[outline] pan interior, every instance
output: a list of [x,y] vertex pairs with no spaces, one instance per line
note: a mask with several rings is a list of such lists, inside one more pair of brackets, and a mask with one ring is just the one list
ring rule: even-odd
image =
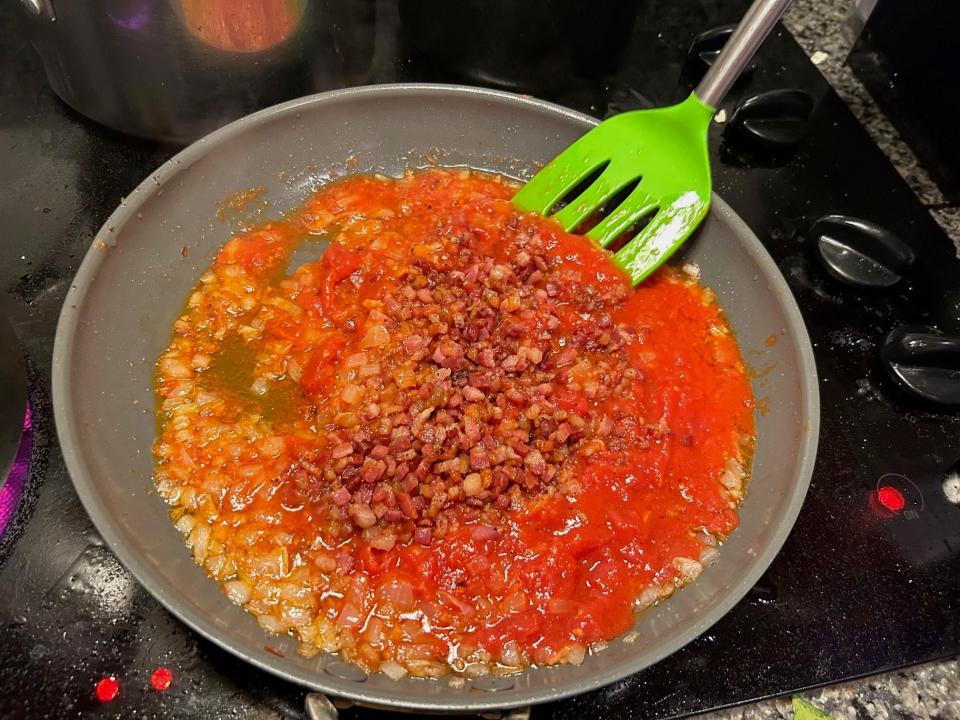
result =
[[[638,618],[633,643],[616,642],[581,665],[530,670],[498,684],[496,691],[450,687],[443,681],[353,679],[329,656],[301,658],[292,639],[267,637],[250,615],[228,601],[193,560],[152,487],[151,445],[154,437],[153,361],[169,340],[171,327],[191,287],[236,226],[215,220],[223,199],[235,191],[262,186],[272,215],[292,209],[321,184],[339,175],[356,172],[402,173],[403,169],[431,164],[464,165],[523,178],[590,127],[592,119],[545,103],[509,95],[447,86],[382,86],[323,94],[272,108],[236,122],[194,145],[152,174],[110,219],[95,239],[66,301],[58,330],[54,361],[54,401],[62,448],[79,495],[102,535],[139,581],[177,616],[224,647],[267,670],[322,691],[380,705],[462,711],[512,707],[571,695],[614,681],[658,661],[704,631],[740,599],[769,565],[793,524],[809,480],[815,450],[819,412],[812,354],[797,308],[773,262],[744,224],[717,197],[710,215],[679,261],[698,263],[704,283],[714,289],[737,334],[746,360],[766,371],[753,382],[756,396],[764,399],[764,413],[757,415],[757,444],[751,484],[741,512],[741,526],[721,550],[720,559],[691,586]],[[265,650],[266,643],[282,651],[283,658]]]

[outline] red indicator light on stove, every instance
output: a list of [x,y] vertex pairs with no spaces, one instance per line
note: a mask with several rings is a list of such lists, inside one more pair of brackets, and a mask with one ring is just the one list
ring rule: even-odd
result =
[[173,675],[171,671],[164,667],[158,667],[153,672],[150,679],[151,686],[156,690],[163,691],[169,688],[173,679]]
[[95,694],[97,699],[102,702],[108,702],[114,700],[117,696],[119,692],[119,683],[112,675],[101,679],[97,684],[95,690]]
[[879,503],[885,508],[893,512],[898,512],[904,508],[906,503],[903,494],[897,488],[890,486],[883,486],[877,490],[876,497]]

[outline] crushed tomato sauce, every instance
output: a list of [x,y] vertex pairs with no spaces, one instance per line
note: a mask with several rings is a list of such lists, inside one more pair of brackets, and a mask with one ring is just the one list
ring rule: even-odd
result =
[[[751,391],[737,345],[711,293],[687,273],[664,268],[635,290],[602,250],[542,218],[520,213],[508,202],[516,187],[495,176],[436,168],[395,179],[357,175],[322,188],[296,214],[230,239],[195,289],[158,364],[159,420],[155,480],[196,559],[268,631],[295,634],[305,655],[334,650],[369,670],[437,677],[451,670],[473,676],[535,664],[581,661],[587,649],[629,631],[636,612],[693,580],[717,556],[717,543],[735,529],[753,438]],[[331,243],[322,257],[298,264],[300,252],[322,242]]]

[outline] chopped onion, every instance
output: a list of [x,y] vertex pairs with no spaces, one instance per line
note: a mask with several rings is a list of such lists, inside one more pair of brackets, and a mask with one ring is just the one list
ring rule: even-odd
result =
[[258,615],[257,620],[261,627],[265,630],[272,633],[277,634],[283,633],[286,629],[282,622],[273,615]]
[[521,591],[516,591],[505,600],[505,608],[507,612],[514,613],[521,612],[528,607],[528,602],[526,597]]
[[656,602],[660,594],[658,588],[655,586],[650,586],[645,589],[636,600],[634,606],[636,610],[642,610]]
[[362,352],[347,356],[343,361],[343,366],[350,368],[359,368],[367,363],[367,354]]
[[467,678],[472,679],[489,675],[491,671],[488,665],[481,663],[474,663],[467,666],[464,671]]
[[337,563],[336,559],[328,555],[322,554],[318,554],[314,559],[314,563],[322,572],[329,573],[335,571],[337,567]]
[[[375,615],[371,615],[368,619],[364,633],[364,636],[369,644],[374,645],[379,645],[383,643],[385,638],[385,625],[383,621]],[[379,660],[379,656],[375,659]]]
[[740,476],[730,470],[725,470],[721,476],[721,483],[726,489],[735,494],[739,493],[742,487]]
[[377,518],[370,506],[364,503],[356,503],[349,506],[348,510],[356,525],[361,528],[368,528],[373,526],[377,522]]
[[241,580],[233,580],[223,584],[224,592],[231,601],[237,604],[244,604],[250,600],[252,596],[252,590],[248,584]]
[[336,620],[337,624],[342,627],[353,627],[359,624],[361,618],[359,610],[350,603],[345,603]]
[[699,562],[704,566],[708,566],[716,562],[719,556],[718,550],[714,547],[705,547],[701,552],[699,556]]
[[699,540],[703,545],[711,547],[716,547],[717,543],[716,537],[705,528],[703,526],[694,532],[694,539]]
[[202,565],[207,555],[208,546],[210,535],[210,525],[203,521],[199,521],[194,527],[190,537],[190,543],[192,546],[194,558],[197,563]]
[[307,643],[300,643],[297,648],[297,652],[304,657],[309,659],[320,653],[320,649],[314,645]]
[[263,440],[261,444],[261,451],[266,455],[270,457],[276,457],[284,450],[286,442],[284,438],[280,436],[271,436]]
[[262,466],[258,464],[246,464],[238,466],[237,471],[239,475],[245,478],[252,478],[258,475],[262,472]]
[[292,380],[299,383],[302,377],[303,370],[299,363],[291,357],[287,362],[287,373]]
[[387,343],[390,339],[390,335],[386,328],[383,324],[375,324],[370,326],[361,341],[360,346],[364,348],[375,347],[379,347]]
[[673,559],[673,564],[680,574],[684,582],[690,582],[697,578],[703,569],[703,566],[697,561],[684,557],[678,557]]
[[165,357],[160,359],[159,363],[162,374],[175,378],[182,379],[188,378],[192,376],[192,371],[184,364],[178,360],[172,357]]
[[400,579],[392,579],[381,587],[380,592],[385,599],[397,610],[403,612],[411,609],[414,605],[415,600],[412,585],[407,581]]
[[462,485],[464,493],[468,496],[474,496],[478,495],[482,492],[483,488],[481,475],[478,473],[469,473],[464,479]]
[[379,363],[369,363],[360,367],[358,372],[360,377],[371,377],[377,375],[381,372],[381,367]]
[[416,376],[412,369],[406,367],[402,367],[396,371],[394,376],[397,387],[401,389],[412,387],[417,384]]
[[375,548],[380,550],[387,551],[392,550],[396,542],[396,536],[388,533],[382,533],[371,540],[370,545]]
[[586,654],[586,648],[578,644],[574,644],[565,649],[564,653],[566,662],[576,666],[580,665],[584,661]]
[[350,405],[357,405],[363,398],[363,393],[360,387],[355,384],[350,383],[345,386],[341,393],[341,399],[346,403]]
[[281,609],[281,617],[285,624],[292,627],[302,627],[310,624],[313,620],[313,614],[309,609],[296,606],[297,605],[284,604]]
[[357,425],[359,421],[357,414],[353,412],[344,412],[337,414],[334,418],[334,423],[342,427],[353,427]]
[[408,675],[406,669],[398,663],[389,659],[381,665],[380,668],[381,672],[392,680],[397,681]]
[[508,666],[517,667],[522,664],[522,658],[515,640],[511,640],[503,645],[501,652],[501,658],[500,662],[504,665]]
[[196,517],[188,513],[186,513],[179,518],[176,523],[176,527],[182,534],[186,535],[191,532],[196,522]]

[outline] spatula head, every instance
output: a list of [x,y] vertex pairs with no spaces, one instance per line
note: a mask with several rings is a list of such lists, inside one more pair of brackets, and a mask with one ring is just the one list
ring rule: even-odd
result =
[[573,231],[626,187],[637,184],[620,204],[608,210],[600,221],[586,233],[602,247],[610,245],[623,233],[643,221],[648,221],[631,240],[614,254],[614,259],[630,276],[636,285],[664,262],[694,231],[709,210],[711,190],[707,132],[714,110],[691,94],[684,102],[664,108],[623,113],[605,121],[579,139],[542,169],[515,195],[513,202],[519,209],[546,215],[585,179],[601,171],[598,177],[580,194],[551,216],[567,231]]

